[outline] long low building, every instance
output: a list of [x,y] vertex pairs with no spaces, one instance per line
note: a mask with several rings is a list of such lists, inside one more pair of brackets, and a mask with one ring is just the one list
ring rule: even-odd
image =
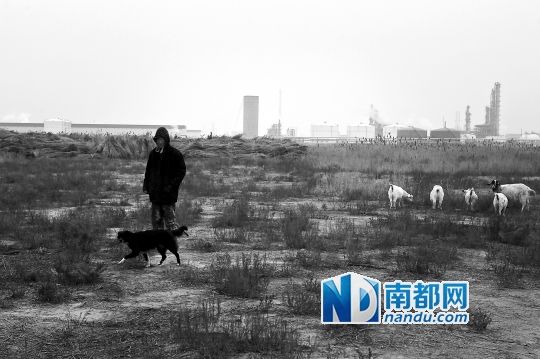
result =
[[149,133],[153,135],[158,127],[165,127],[172,136],[196,138],[201,136],[201,130],[193,130],[187,129],[185,125],[149,125],[127,124],[95,124],[73,123],[69,121],[54,119],[46,120],[42,123],[34,122],[30,123],[6,122],[0,122],[0,128],[15,131],[22,133],[27,132],[41,132],[64,133],[102,134],[107,134],[118,135],[123,134],[144,135]]
[[311,137],[338,137],[340,136],[339,131],[339,126],[337,125],[327,125],[329,124],[316,125],[312,124],[311,127]]

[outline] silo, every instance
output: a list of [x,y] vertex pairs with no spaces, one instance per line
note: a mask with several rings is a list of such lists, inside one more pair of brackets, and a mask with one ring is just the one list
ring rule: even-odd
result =
[[258,137],[258,125],[259,103],[259,96],[244,96],[243,105],[243,135],[246,137]]

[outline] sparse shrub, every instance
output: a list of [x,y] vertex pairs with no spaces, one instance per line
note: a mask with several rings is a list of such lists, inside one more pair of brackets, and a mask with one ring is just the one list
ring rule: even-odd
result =
[[493,264],[492,266],[495,274],[497,277],[497,281],[498,285],[502,288],[523,288],[523,283],[522,279],[523,273],[523,269],[519,267],[514,265],[507,260],[505,260],[501,263]]
[[210,267],[213,282],[218,292],[228,295],[233,296],[251,298],[258,297],[265,292],[269,281],[269,276],[273,273],[274,269],[266,262],[266,256],[260,256],[257,254],[246,255],[244,252],[233,261],[229,253],[216,255]]
[[[258,192],[259,190],[259,189],[256,184],[255,180],[252,177],[247,183],[244,188],[244,191],[249,192]],[[262,180],[264,180],[263,178]]]
[[487,327],[492,321],[492,316],[490,312],[486,311],[479,307],[474,308],[469,308],[468,312],[469,314],[469,319],[468,326],[478,332],[485,331]]
[[212,176],[207,174],[203,172],[198,168],[194,168],[189,170],[184,179],[182,183],[181,189],[193,196],[218,196],[229,191],[229,187],[225,185],[217,183]]
[[223,210],[222,214],[214,218],[212,225],[214,227],[240,227],[246,224],[249,219],[250,208],[249,203],[249,197],[243,196],[239,199],[235,200],[230,206],[226,206]]
[[34,255],[30,258],[33,260],[26,260],[19,262],[15,262],[13,265],[13,271],[11,274],[9,279],[14,281],[31,282],[39,282],[52,281],[52,274],[49,269],[47,263],[42,260],[39,256]]
[[285,304],[290,308],[293,314],[302,315],[317,314],[320,310],[320,300],[319,295],[315,292],[306,290],[303,286],[297,285],[290,281],[282,293],[282,299]]
[[68,294],[65,290],[61,288],[55,283],[51,281],[47,281],[39,285],[37,293],[39,302],[44,302],[56,304],[61,303],[68,298]]
[[174,280],[179,280],[182,284],[191,285],[198,285],[210,283],[211,279],[210,272],[206,269],[201,269],[191,265],[186,265],[181,267],[168,267],[165,272],[168,277]]
[[[374,342],[370,334],[370,331],[373,327],[369,325],[356,325],[327,325],[323,326],[325,334],[330,337],[339,341],[345,343],[353,341],[356,343],[361,343],[365,345],[370,345]],[[368,355],[365,357],[359,350],[357,351],[358,359],[372,359],[371,349],[368,347]]]
[[[104,223],[101,225],[108,227],[115,227],[117,228],[125,226],[128,215],[125,209],[116,207],[114,208],[108,207],[100,210],[100,218],[102,218]],[[124,206],[131,205],[127,201],[121,200],[119,204],[120,206]]]
[[24,297],[26,292],[25,288],[22,286],[15,286],[15,285],[10,288],[12,295],[11,293],[11,298],[14,299],[19,299]]
[[328,235],[328,242],[334,245],[334,249],[343,248],[346,242],[352,238],[358,237],[358,229],[352,220],[348,219],[342,218],[330,224]]
[[359,200],[361,201],[356,201],[353,203],[347,203],[346,208],[347,212],[351,215],[353,216],[373,214],[377,210],[379,206],[379,202],[372,202],[365,200]]
[[302,249],[296,253],[296,258],[300,266],[307,268],[317,268],[322,266],[322,257],[320,251],[314,251]]
[[183,347],[189,349],[196,350],[199,356],[205,358],[221,358],[230,356],[236,353],[253,352],[291,354],[300,353],[303,349],[299,342],[298,332],[289,326],[287,322],[281,319],[273,319],[259,311],[251,314],[237,316],[233,318],[224,318],[219,300],[212,299],[200,302],[196,308],[181,308],[171,320],[171,337]]
[[302,184],[294,183],[290,186],[286,185],[278,185],[269,189],[263,187],[263,191],[265,198],[272,200],[278,200],[290,198],[301,198],[305,196],[308,192],[308,188]]
[[218,252],[222,250],[222,244],[218,242],[213,242],[199,238],[194,241],[188,242],[188,247],[193,250],[210,253],[211,252]]
[[308,203],[304,204],[298,204],[297,206],[297,210],[300,215],[304,217],[311,218],[316,218],[318,215],[319,211],[317,207],[312,203]]
[[281,241],[279,226],[279,222],[272,220],[267,220],[262,223],[257,229],[261,235],[261,242],[259,248],[263,249],[267,249],[271,248],[272,244]]
[[14,307],[15,306],[13,300],[11,300],[7,298],[0,298],[0,309],[10,309]]
[[311,225],[309,221],[309,217],[304,213],[297,210],[288,210],[284,212],[284,216],[281,221],[281,227],[283,236],[285,243],[288,248],[299,249],[306,247],[306,243],[305,239],[301,234],[311,228]]
[[361,241],[360,236],[356,235],[345,240],[345,258],[348,265],[360,265],[358,264],[369,262],[369,259],[362,255],[365,248],[365,244]]
[[291,277],[297,274],[297,268],[294,263],[294,258],[291,260],[287,260],[287,258],[281,263],[282,264],[277,266],[275,273],[274,271],[274,276],[279,277]]
[[214,235],[218,242],[240,243],[253,242],[253,233],[247,230],[243,227],[237,227],[235,228],[214,228]]
[[259,299],[259,303],[257,307],[257,311],[261,313],[268,313],[272,307],[275,296],[266,294]]
[[58,274],[60,281],[66,284],[72,285],[93,284],[101,280],[100,275],[105,269],[105,265],[102,263],[91,263],[88,258],[83,258],[77,256],[73,257],[69,254],[62,254],[57,259],[54,267]]
[[176,206],[176,216],[177,220],[181,225],[186,224],[191,224],[195,222],[199,219],[201,214],[203,211],[201,203],[197,201],[187,198],[180,198]]
[[68,310],[63,321],[63,325],[60,332],[62,339],[66,340],[71,337],[75,336],[87,322],[88,311],[87,313],[81,313],[77,316],[73,316],[69,310]]
[[449,266],[457,260],[457,248],[442,244],[429,244],[431,245],[416,246],[410,249],[398,252],[396,256],[397,273],[408,272],[423,275],[431,274],[436,277],[441,277],[446,271]]

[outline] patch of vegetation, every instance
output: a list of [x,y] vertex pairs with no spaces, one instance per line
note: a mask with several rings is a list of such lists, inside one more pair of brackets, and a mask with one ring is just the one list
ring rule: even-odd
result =
[[441,277],[451,265],[457,261],[457,250],[456,248],[443,243],[429,243],[431,245],[417,246],[404,250],[399,250],[395,257],[396,263],[396,272],[399,273],[408,272],[423,275],[432,275],[435,277]]
[[475,308],[469,308],[468,312],[469,314],[469,319],[468,326],[477,332],[481,332],[486,330],[488,325],[492,323],[492,316],[490,312],[478,307]]
[[254,298],[258,297],[265,292],[269,282],[270,275],[274,272],[274,268],[267,263],[266,256],[261,256],[257,254],[247,254],[243,253],[233,260],[229,254],[225,253],[216,255],[210,267],[212,277],[212,281],[215,286],[216,290],[220,293],[236,297]]
[[222,214],[214,218],[212,224],[213,227],[240,227],[245,225],[249,220],[250,209],[249,200],[248,196],[241,196],[240,198],[233,201],[231,205],[223,207]]
[[200,358],[218,358],[229,357],[235,354],[248,352],[271,353],[286,355],[301,353],[304,349],[300,343],[298,332],[282,319],[271,318],[266,314],[259,312],[237,316],[232,318],[225,318],[219,300],[212,299],[201,302],[196,308],[181,308],[172,319],[171,332],[171,337],[184,348],[194,350]]

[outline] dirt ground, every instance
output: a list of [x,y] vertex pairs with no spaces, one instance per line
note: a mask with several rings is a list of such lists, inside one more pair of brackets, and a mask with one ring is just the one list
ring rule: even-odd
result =
[[[259,299],[242,299],[217,294],[210,284],[194,284],[177,280],[177,273],[189,267],[204,268],[210,264],[215,253],[207,253],[192,249],[194,242],[201,239],[211,242],[216,242],[211,221],[219,212],[224,199],[217,197],[201,198],[203,211],[199,220],[189,226],[189,237],[179,238],[181,268],[177,267],[171,255],[162,266],[158,266],[159,256],[156,251],[150,256],[151,268],[145,268],[141,259],[133,259],[122,265],[116,264],[127,251],[123,246],[116,243],[116,228],[109,229],[110,247],[101,248],[99,259],[107,265],[100,283],[75,287],[69,301],[61,304],[42,304],[27,296],[14,302],[13,307],[0,309],[0,358],[120,358],[173,357],[184,358],[197,357],[194,351],[182,352],[160,329],[165,328],[178,308],[185,306],[194,306],[203,298],[220,297],[225,315],[257,310]],[[272,278],[267,292],[276,296],[269,313],[285,318],[298,330],[311,358],[368,358],[370,350],[373,358],[540,358],[540,289],[534,280],[528,278],[525,289],[502,289],[498,287],[494,274],[487,266],[485,249],[459,249],[460,263],[445,273],[444,280],[469,280],[471,306],[484,308],[492,314],[493,321],[484,332],[478,332],[467,326],[411,325],[377,325],[355,329],[348,328],[332,333],[320,323],[319,315],[292,315],[280,296],[290,278]],[[318,280],[344,272],[352,271],[382,280],[416,278],[412,273],[407,275],[393,274],[391,263],[376,256],[367,265],[313,268],[312,272]],[[359,225],[365,224],[370,218],[389,212],[383,206],[373,215],[350,215],[346,212],[333,209],[336,200],[320,194],[297,199],[291,198],[279,202],[281,206],[312,203],[321,209],[326,202],[328,219],[349,218]],[[254,251],[266,254],[269,262],[279,265],[288,257],[294,257],[297,251],[280,247]],[[226,246],[231,256],[255,250],[244,244]],[[128,210],[146,199],[141,195],[127,194]],[[300,282],[308,271],[301,268],[291,276],[293,281]],[[259,357],[261,353],[243,353],[236,356],[242,358]],[[123,176],[122,181],[140,181],[140,176]],[[324,228],[325,219],[321,219],[319,228]],[[23,250],[18,256],[26,255]]]

